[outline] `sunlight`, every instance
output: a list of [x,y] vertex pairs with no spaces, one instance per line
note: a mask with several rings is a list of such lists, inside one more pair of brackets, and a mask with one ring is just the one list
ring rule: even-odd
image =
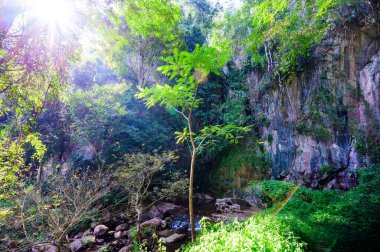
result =
[[35,18],[44,23],[54,25],[61,27],[69,26],[72,22],[73,11],[68,0],[31,0],[28,5],[29,5],[31,16]]
[[70,0],[26,0],[26,10],[27,18],[32,19],[35,27],[39,27],[41,29],[45,29],[50,38],[50,44],[53,45],[58,41],[61,36],[66,37],[72,35],[75,28],[76,20],[74,4],[74,1]]

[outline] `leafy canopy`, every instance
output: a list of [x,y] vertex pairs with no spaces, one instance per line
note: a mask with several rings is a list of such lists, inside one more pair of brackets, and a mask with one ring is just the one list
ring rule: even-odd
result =
[[162,85],[158,84],[154,88],[140,87],[139,92],[136,97],[143,100],[149,108],[157,104],[168,108],[179,107],[182,112],[189,110],[191,106],[198,107],[201,100],[193,96],[196,88],[207,76],[210,73],[220,74],[219,70],[230,58],[227,50],[219,51],[216,48],[205,45],[201,46],[197,45],[194,51],[192,52],[183,51],[179,52],[178,49],[174,49],[173,56],[163,58],[163,61],[167,63],[167,64],[157,69],[170,78],[176,80],[176,84],[171,86],[167,84]]

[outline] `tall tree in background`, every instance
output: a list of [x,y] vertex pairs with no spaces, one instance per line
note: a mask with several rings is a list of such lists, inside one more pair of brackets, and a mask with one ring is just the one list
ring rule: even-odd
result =
[[202,101],[197,96],[200,85],[207,81],[207,76],[211,73],[220,74],[219,69],[222,68],[229,59],[228,50],[223,49],[219,51],[215,48],[204,45],[201,48],[198,44],[192,53],[185,51],[180,52],[175,48],[174,55],[163,59],[167,64],[158,68],[165,75],[175,80],[175,84],[171,86],[167,84],[162,85],[158,84],[152,88],[140,87],[140,92],[135,96],[143,100],[146,104],[148,108],[158,104],[176,112],[183,116],[186,121],[187,125],[182,132],[176,132],[177,143],[189,141],[191,145],[191,159],[190,170],[189,193],[189,210],[192,242],[195,238],[194,212],[193,203],[193,192],[195,163],[197,154],[201,149],[205,141],[213,137],[216,138],[222,137],[232,142],[237,142],[240,137],[240,133],[249,131],[249,127],[241,127],[233,125],[218,125],[206,126],[199,130],[194,129],[194,121],[193,112],[199,105]]
[[180,9],[169,0],[139,0],[135,1],[119,1],[119,4],[110,6],[104,17],[105,22],[102,23],[104,36],[109,45],[105,47],[112,66],[119,71],[122,76],[130,78],[135,75],[137,79],[131,79],[132,82],[137,82],[139,86],[144,86],[148,83],[154,83],[157,65],[160,56],[166,51],[178,46],[179,41],[178,38],[179,33],[178,24],[181,19]]

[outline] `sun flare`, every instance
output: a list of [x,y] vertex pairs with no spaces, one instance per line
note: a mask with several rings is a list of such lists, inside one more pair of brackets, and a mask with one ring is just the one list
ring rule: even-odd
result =
[[43,22],[49,22],[53,23],[57,25],[66,25],[71,22],[72,14],[72,9],[68,0],[31,0],[29,4],[30,12],[33,17],[38,19]]
[[75,19],[74,2],[71,0],[28,0],[26,5],[28,16],[29,18],[34,20],[40,27],[47,28],[49,33],[53,36],[58,35],[56,34],[64,35],[72,31],[75,25]]

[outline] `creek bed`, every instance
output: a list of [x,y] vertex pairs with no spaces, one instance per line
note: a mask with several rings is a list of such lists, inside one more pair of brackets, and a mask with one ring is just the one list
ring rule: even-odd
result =
[[[241,213],[218,213],[215,205],[216,199],[208,200],[194,199],[194,209],[195,229],[198,234],[200,230],[200,220],[204,217],[209,217],[211,221],[216,221],[216,219],[222,219],[233,218],[244,219],[249,217],[259,210],[258,209],[250,207],[240,200],[236,199],[233,199],[233,203],[238,203],[241,207]],[[174,252],[178,249],[183,245],[191,241],[191,232],[189,220],[188,207],[188,201],[186,200],[175,202],[184,208],[184,210],[173,216],[169,224],[170,229],[179,230],[178,233],[185,234],[186,236],[185,238],[179,241],[166,245],[167,252]]]

